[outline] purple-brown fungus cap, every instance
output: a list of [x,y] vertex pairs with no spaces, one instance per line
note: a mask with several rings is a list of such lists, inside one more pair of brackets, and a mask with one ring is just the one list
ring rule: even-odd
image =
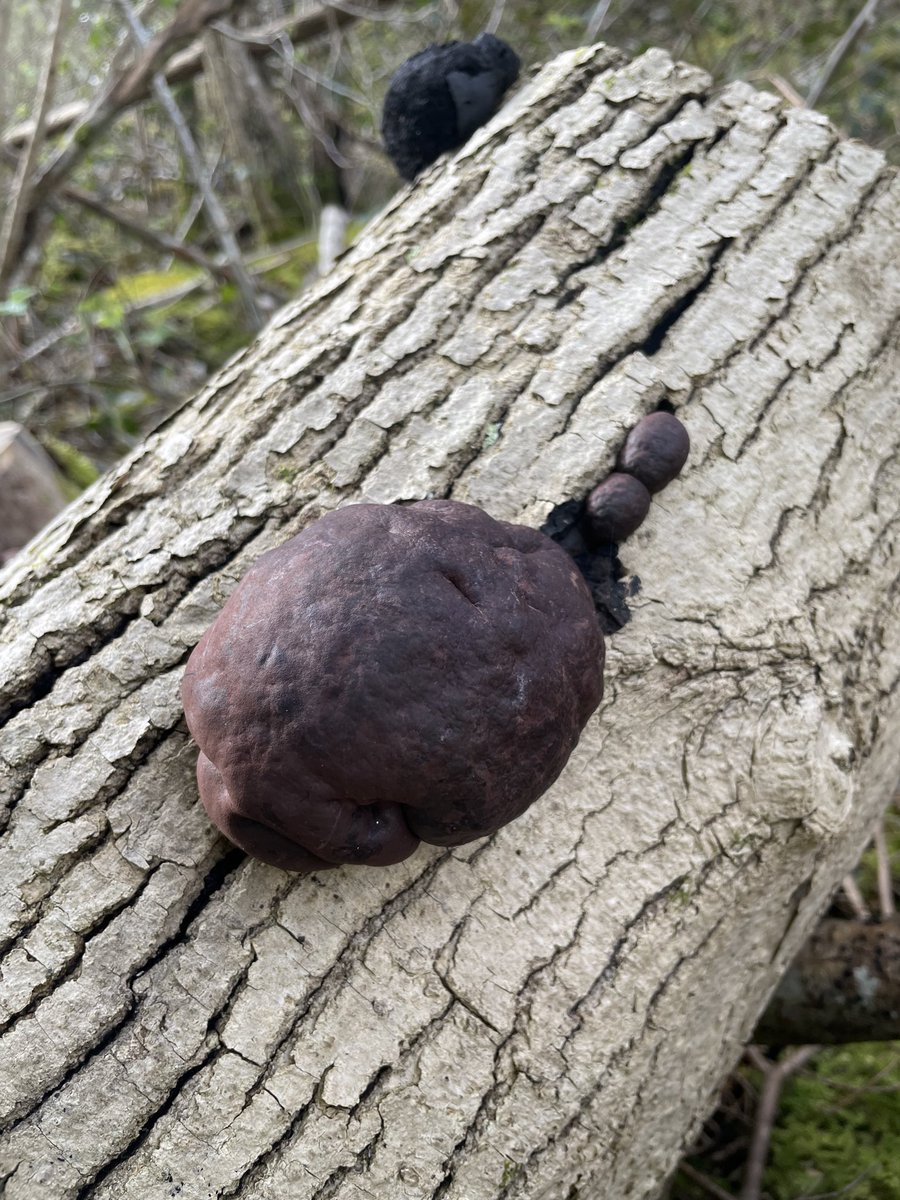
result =
[[656,411],[642,418],[630,431],[618,459],[617,470],[635,476],[652,495],[661,490],[679,474],[687,459],[690,448],[690,439],[686,428],[673,414],[663,411]]
[[201,798],[212,820],[239,846],[270,864],[302,872],[345,863],[385,865],[409,856],[421,840],[440,845],[460,844],[490,833],[521,813],[556,780],[602,694],[603,642],[589,592],[572,560],[552,540],[532,529],[494,520],[475,506],[437,499],[404,506],[352,505],[328,514],[255,563],[191,655],[182,687],[186,718],[201,751],[197,767]]
[[592,534],[600,543],[619,542],[625,540],[642,524],[650,508],[651,498],[647,488],[637,479],[631,475],[615,471],[591,491],[586,502],[586,514]]

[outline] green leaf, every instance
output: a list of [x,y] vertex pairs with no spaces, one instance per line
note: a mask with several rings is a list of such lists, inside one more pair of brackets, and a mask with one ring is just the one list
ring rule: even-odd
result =
[[35,293],[35,289],[23,286],[12,288],[5,301],[0,302],[0,315],[7,316],[23,316],[27,315],[29,301]]

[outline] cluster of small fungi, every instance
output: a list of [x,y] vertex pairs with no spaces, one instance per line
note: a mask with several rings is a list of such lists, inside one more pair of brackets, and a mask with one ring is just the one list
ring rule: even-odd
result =
[[614,471],[589,494],[586,504],[586,518],[594,536],[600,543],[617,543],[623,541],[637,530],[648,514],[652,495],[662,490],[680,473],[689,453],[689,436],[683,424],[671,413],[660,411],[648,415],[638,422],[628,434]]
[[[191,655],[182,686],[187,723],[201,750],[197,768],[200,796],[212,820],[233,842],[260,859],[291,871],[311,871],[343,864],[389,865],[410,856],[421,841],[450,847],[485,836],[518,816],[556,780],[603,695],[604,642],[590,590],[572,556],[546,534],[496,519],[474,506],[447,499],[393,505],[355,504],[331,512],[257,560]],[[614,472],[589,495],[586,516],[597,538],[624,537],[644,519],[650,498],[677,474],[687,457],[688,434],[672,414],[655,412],[630,432]]]

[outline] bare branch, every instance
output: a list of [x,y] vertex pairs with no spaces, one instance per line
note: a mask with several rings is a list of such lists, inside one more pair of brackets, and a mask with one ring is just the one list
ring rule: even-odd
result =
[[[372,19],[381,8],[388,7],[395,0],[368,0],[368,5],[351,11],[326,5],[310,10],[304,10],[266,25],[241,31],[241,38],[247,43],[249,52],[256,57],[267,55],[278,38],[286,36],[295,44],[302,44],[329,31],[333,25],[346,26],[363,17]],[[202,42],[197,40],[184,49],[172,54],[164,70],[166,82],[172,86],[192,78],[204,70],[204,52]],[[48,136],[62,133],[75,123],[84,121],[91,109],[97,102],[76,101],[60,107],[48,114],[45,131]],[[118,92],[118,107],[112,114],[113,118],[128,108],[149,98],[152,88],[150,75],[137,76],[132,68],[130,88]],[[13,126],[2,139],[4,145],[13,147],[24,146],[31,133],[33,122],[27,121]]]
[[138,220],[119,210],[112,208],[93,195],[73,186],[68,185],[61,190],[61,197],[91,211],[116,225],[128,234],[151,248],[207,271],[212,276],[224,282],[235,282],[229,264],[220,264],[195,247],[186,244],[178,238],[152,229],[144,222]]
[[[208,172],[192,134],[162,74],[158,72],[153,79],[154,92],[172,124],[182,148],[188,168],[203,198],[209,219],[240,294],[251,325],[257,330],[262,327],[263,321],[254,284],[243,262],[240,251],[226,215],[213,188]],[[147,55],[157,39],[152,40],[137,16],[129,0],[117,0],[135,43]],[[198,7],[204,7],[202,0]]]
[[874,22],[879,0],[867,0],[864,5],[832,50],[818,76],[806,96],[806,104],[810,107],[815,107],[834,73],[866,24]]
[[893,893],[893,886],[890,862],[890,857],[885,834],[883,822],[879,822],[874,834],[874,842],[877,864],[877,883],[881,916],[883,920],[890,920],[895,914],[896,910]]
[[734,1200],[733,1196],[709,1177],[686,1162],[682,1162],[679,1166],[679,1172],[692,1182],[717,1200]]
[[152,88],[155,73],[185,40],[193,36],[206,24],[229,11],[235,0],[186,0],[171,24],[147,42],[129,69],[110,78],[95,100],[88,106],[72,129],[65,145],[48,165],[35,188],[35,203],[51,193],[99,139],[123,110],[147,96]]
[[38,91],[37,112],[30,137],[20,158],[0,231],[0,295],[2,295],[19,260],[24,240],[25,224],[29,212],[34,183],[35,170],[43,141],[55,84],[56,70],[62,45],[62,37],[71,6],[71,0],[58,0],[55,19]]
[[611,0],[598,0],[588,20],[586,28],[586,40],[591,43],[602,30],[605,25],[609,10],[611,6]]
[[848,874],[842,881],[842,888],[847,901],[856,918],[860,921],[867,921],[871,915],[860,888],[852,874]]
[[802,108],[806,106],[806,102],[802,96],[791,83],[782,76],[778,74],[772,74],[767,77],[767,81],[773,86],[786,101],[794,107]]
[[782,1045],[813,1037],[819,1043],[842,1044],[851,1042],[893,1040],[900,1038],[900,921],[895,917],[876,924],[836,918],[824,919],[784,976],[754,1034],[758,1041]]
[[748,1058],[764,1075],[764,1084],[757,1110],[755,1126],[746,1164],[740,1200],[760,1200],[762,1180],[767,1160],[779,1097],[786,1081],[805,1066],[808,1061],[818,1052],[819,1046],[811,1045],[803,1047],[782,1062],[774,1063],[764,1057],[756,1047],[748,1048]]

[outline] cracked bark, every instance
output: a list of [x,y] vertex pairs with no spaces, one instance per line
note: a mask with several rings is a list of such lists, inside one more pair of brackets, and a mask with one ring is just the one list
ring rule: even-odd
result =
[[[863,844],[900,771],[898,728],[900,456],[894,385],[900,363],[900,182],[876,152],[838,139],[825,119],[736,84],[715,95],[706,76],[653,51],[631,63],[603,46],[549,63],[460,154],[399,195],[315,290],[287,308],[189,404],[61,516],[3,575],[0,898],[0,1172],[7,1197],[193,1197],[483,1200],[653,1196],[704,1115],[775,985]],[[324,511],[346,502],[450,495],[535,526],[610,470],[627,428],[665,398],[677,406],[693,437],[690,464],[622,552],[633,620],[609,640],[608,695],[558,784],[525,816],[484,842],[452,851],[424,850],[396,868],[293,878],[229,852],[200,811],[177,690],[186,656],[252,560]]]

